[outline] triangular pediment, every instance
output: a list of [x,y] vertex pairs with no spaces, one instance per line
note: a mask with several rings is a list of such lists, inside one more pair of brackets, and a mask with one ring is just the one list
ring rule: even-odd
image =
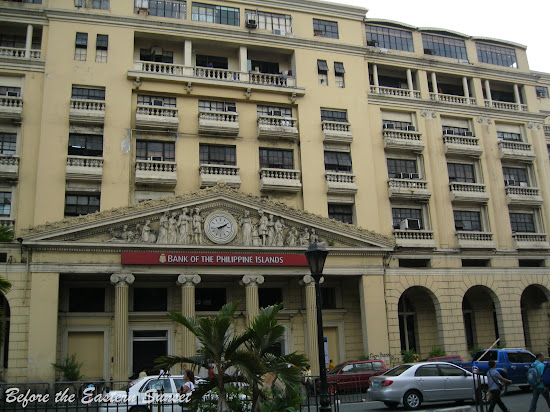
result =
[[316,240],[324,242],[327,247],[381,252],[394,249],[394,239],[358,227],[316,215],[290,206],[241,192],[222,184],[213,187],[157,200],[148,201],[133,205],[28,228],[22,235],[25,245],[51,247],[55,245],[66,248],[98,247],[109,249],[139,250],[151,248],[160,249],[220,248],[233,249],[303,249]]

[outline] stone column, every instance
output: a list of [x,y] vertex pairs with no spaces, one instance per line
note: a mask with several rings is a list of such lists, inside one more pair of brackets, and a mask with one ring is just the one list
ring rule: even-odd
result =
[[25,58],[29,58],[31,57],[31,53],[30,53],[32,45],[33,30],[33,26],[29,24],[27,27],[26,41],[25,50]]
[[259,305],[258,286],[264,282],[264,277],[260,275],[244,275],[242,279],[242,283],[246,286],[246,313],[247,325],[250,325],[255,317],[259,312]]
[[435,95],[435,99],[438,100],[438,94],[439,94],[438,90],[437,77],[435,72],[432,72],[431,74],[432,86],[432,91]]
[[[181,286],[182,300],[182,304],[181,311],[183,316],[188,317],[195,317],[195,287],[201,282],[201,278],[198,274],[178,275],[177,284]],[[182,341],[180,350],[181,356],[190,356],[195,355],[196,346],[195,341],[195,337],[192,332],[181,325]]]
[[190,67],[194,66],[193,62],[192,61],[192,41],[186,39],[184,42],[184,66]]
[[413,96],[414,87],[412,77],[412,73],[411,69],[406,69],[406,73],[407,81],[408,88],[410,93],[409,92],[410,97],[414,97]]
[[470,104],[470,98],[468,81],[467,77],[462,77],[463,89],[464,96],[467,100],[467,103]]
[[521,104],[521,100],[519,90],[519,88],[517,84],[515,84],[514,83],[513,88],[515,99],[515,103],[519,105]]
[[492,106],[492,98],[491,93],[489,80],[485,80],[484,82],[485,88],[486,99],[489,103],[490,101],[490,106]]
[[239,70],[241,73],[241,80],[244,81],[248,81],[249,76],[248,71],[248,58],[247,47],[245,46],[240,46],[239,51]]
[[113,379],[116,381],[123,380],[127,380],[129,375],[129,367],[128,314],[128,291],[129,285],[133,283],[135,279],[134,275],[126,273],[112,274],[110,278],[111,283],[115,285],[115,305],[114,328],[114,350]]
[[311,275],[305,275],[303,278],[303,283],[305,287],[306,309],[306,318],[307,340],[306,346],[307,350],[307,354],[311,366],[312,374],[316,376],[320,374],[318,355],[318,345],[317,338],[318,334],[317,329],[316,296],[315,289],[315,281]]
[[379,81],[377,65],[375,64],[373,64],[373,78],[374,84],[376,88],[376,93],[378,93],[380,92],[379,87]]

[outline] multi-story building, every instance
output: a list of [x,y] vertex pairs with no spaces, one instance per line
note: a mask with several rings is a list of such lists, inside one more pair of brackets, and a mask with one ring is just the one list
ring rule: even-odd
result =
[[54,381],[53,362],[76,352],[87,378],[125,379],[164,354],[190,354],[196,349],[193,337],[167,320],[166,311],[180,311],[188,316],[211,316],[226,302],[241,300],[234,329],[241,330],[261,307],[283,300],[280,322],[288,328],[279,352],[305,352],[318,372],[314,288],[302,252],[317,238],[330,249],[322,285],[324,328],[330,358],[337,362],[366,355],[397,364],[402,350],[413,350],[424,358],[434,345],[466,357],[470,348],[489,346],[498,338],[508,346],[544,350],[550,334],[550,264],[548,235],[550,220],[550,98],[550,74],[530,71],[524,45],[367,17],[363,8],[307,0],[246,2],[209,0],[21,0],[0,2],[0,190],[2,224],[15,227],[15,242],[2,245],[3,274],[14,288],[2,299],[8,332],[1,351],[6,381]]

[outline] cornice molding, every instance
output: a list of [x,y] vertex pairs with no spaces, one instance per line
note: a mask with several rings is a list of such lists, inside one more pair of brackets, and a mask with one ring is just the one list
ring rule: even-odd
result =
[[41,8],[14,6],[10,7],[6,5],[0,5],[0,20],[7,20],[11,23],[31,24],[42,25],[48,25],[48,18],[46,17],[45,10],[42,6]]
[[9,70],[31,72],[45,72],[45,60],[36,60],[24,59],[10,58],[0,57],[0,69],[5,70]]

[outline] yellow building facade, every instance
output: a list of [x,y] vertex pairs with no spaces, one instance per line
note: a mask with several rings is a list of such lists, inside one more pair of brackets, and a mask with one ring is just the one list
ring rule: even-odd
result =
[[507,346],[546,352],[550,335],[550,284],[548,228],[550,220],[550,74],[530,71],[524,45],[433,28],[420,28],[389,20],[370,19],[364,8],[308,0],[268,2],[151,0],[0,0],[0,222],[14,228],[16,241],[2,244],[3,275],[14,285],[2,301],[8,334],[1,348],[3,376],[6,381],[55,381],[52,363],[76,353],[87,379],[125,379],[153,366],[153,358],[165,354],[192,354],[197,346],[192,336],[166,319],[166,311],[180,311],[188,316],[213,316],[225,302],[241,301],[233,326],[240,331],[261,307],[283,300],[280,322],[287,327],[284,342],[276,352],[304,352],[318,373],[314,286],[302,253],[313,240],[323,241],[329,250],[322,287],[324,328],[329,358],[336,363],[365,356],[383,358],[388,365],[401,362],[401,350],[412,350],[424,359],[434,346],[468,359],[470,349],[488,347],[498,338]]

